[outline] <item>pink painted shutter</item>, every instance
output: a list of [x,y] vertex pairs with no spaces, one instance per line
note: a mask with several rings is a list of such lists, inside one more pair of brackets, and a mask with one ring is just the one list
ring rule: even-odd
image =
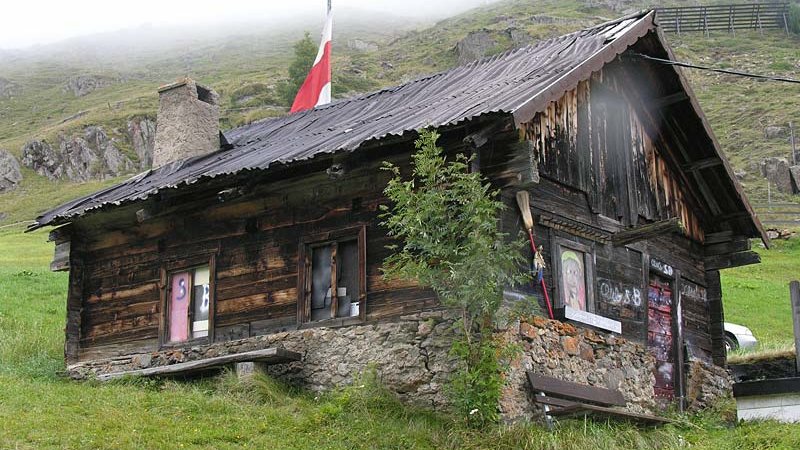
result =
[[188,340],[188,313],[191,296],[191,278],[189,272],[181,272],[173,274],[172,278],[169,309],[170,313],[169,319],[170,327],[169,342],[180,342]]

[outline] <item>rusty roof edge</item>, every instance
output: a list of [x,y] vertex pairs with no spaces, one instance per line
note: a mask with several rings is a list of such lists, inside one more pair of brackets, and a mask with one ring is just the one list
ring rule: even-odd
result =
[[[676,73],[682,88],[686,92],[693,110],[694,110],[700,120],[704,130],[711,140],[714,151],[721,161],[726,174],[733,186],[737,197],[741,202],[743,207],[750,217],[756,234],[760,237],[766,248],[770,248],[770,240],[760,220],[757,216],[742,188],[735,176],[733,170],[718,141],[707,119],[698,102],[694,92],[680,67],[675,65],[671,65],[672,70]],[[660,43],[667,54],[670,60],[675,60],[675,56],[671,48],[668,44],[660,29],[656,26],[657,37]]]
[[547,104],[558,99],[566,92],[578,86],[579,82],[587,79],[596,71],[623,52],[656,26],[654,21],[655,11],[651,9],[644,12],[639,12],[593,27],[609,26],[633,18],[639,17],[638,21],[622,34],[610,42],[604,44],[591,56],[560,77],[548,86],[514,108],[512,112],[514,118],[515,126],[519,127],[523,123],[529,121],[538,113],[544,110]]

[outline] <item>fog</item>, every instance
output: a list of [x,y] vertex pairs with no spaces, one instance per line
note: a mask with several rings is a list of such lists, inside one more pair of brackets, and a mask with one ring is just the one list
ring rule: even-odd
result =
[[[57,42],[69,38],[143,27],[203,26],[246,21],[251,22],[276,23],[298,18],[319,16],[321,21],[326,9],[326,0],[300,0],[286,1],[264,0],[255,1],[243,0],[227,0],[222,2],[138,0],[134,2],[115,2],[107,0],[47,0],[43,1],[13,1],[3,5],[3,15],[0,19],[0,49],[16,49]],[[474,7],[498,1],[488,0],[333,0],[334,13],[346,14],[350,11],[359,10],[370,11],[406,17],[436,19],[450,16]]]

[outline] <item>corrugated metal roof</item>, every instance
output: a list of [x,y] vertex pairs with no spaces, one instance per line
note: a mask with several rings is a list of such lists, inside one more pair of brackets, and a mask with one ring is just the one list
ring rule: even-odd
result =
[[556,99],[615,57],[654,27],[652,12],[644,12],[555,38],[400,85],[355,98],[342,100],[310,110],[278,118],[260,121],[224,133],[234,148],[174,163],[142,173],[122,183],[63,205],[39,216],[30,229],[62,223],[90,211],[145,199],[161,190],[195,183],[201,179],[236,173],[245,170],[264,170],[275,164],[308,159],[320,154],[354,150],[366,142],[425,128],[451,125],[486,114],[499,112],[513,114],[517,124],[529,120],[549,102]]

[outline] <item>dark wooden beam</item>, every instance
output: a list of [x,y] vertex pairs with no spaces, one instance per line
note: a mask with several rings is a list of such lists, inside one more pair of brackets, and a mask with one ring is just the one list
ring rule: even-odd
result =
[[640,226],[615,233],[611,237],[612,244],[616,246],[620,246],[661,236],[668,233],[677,232],[685,232],[684,226],[678,217],[669,219]]
[[708,244],[704,247],[706,257],[747,251],[751,249],[751,244],[749,238],[743,236],[739,236],[727,242]]
[[648,106],[652,108],[663,108],[682,101],[687,100],[689,98],[684,91],[680,91],[675,93],[651,100]]
[[704,261],[705,265],[705,270],[717,270],[754,264],[760,263],[761,259],[759,253],[749,251],[719,255],[706,257]]
[[714,156],[714,157],[705,158],[700,160],[693,161],[683,165],[682,167],[685,171],[690,172],[694,172],[706,168],[719,166],[723,164],[722,160],[718,157]]
[[710,244],[727,242],[733,240],[735,236],[734,232],[730,230],[726,230],[718,232],[710,233],[706,233],[705,237],[705,241],[706,245]]

